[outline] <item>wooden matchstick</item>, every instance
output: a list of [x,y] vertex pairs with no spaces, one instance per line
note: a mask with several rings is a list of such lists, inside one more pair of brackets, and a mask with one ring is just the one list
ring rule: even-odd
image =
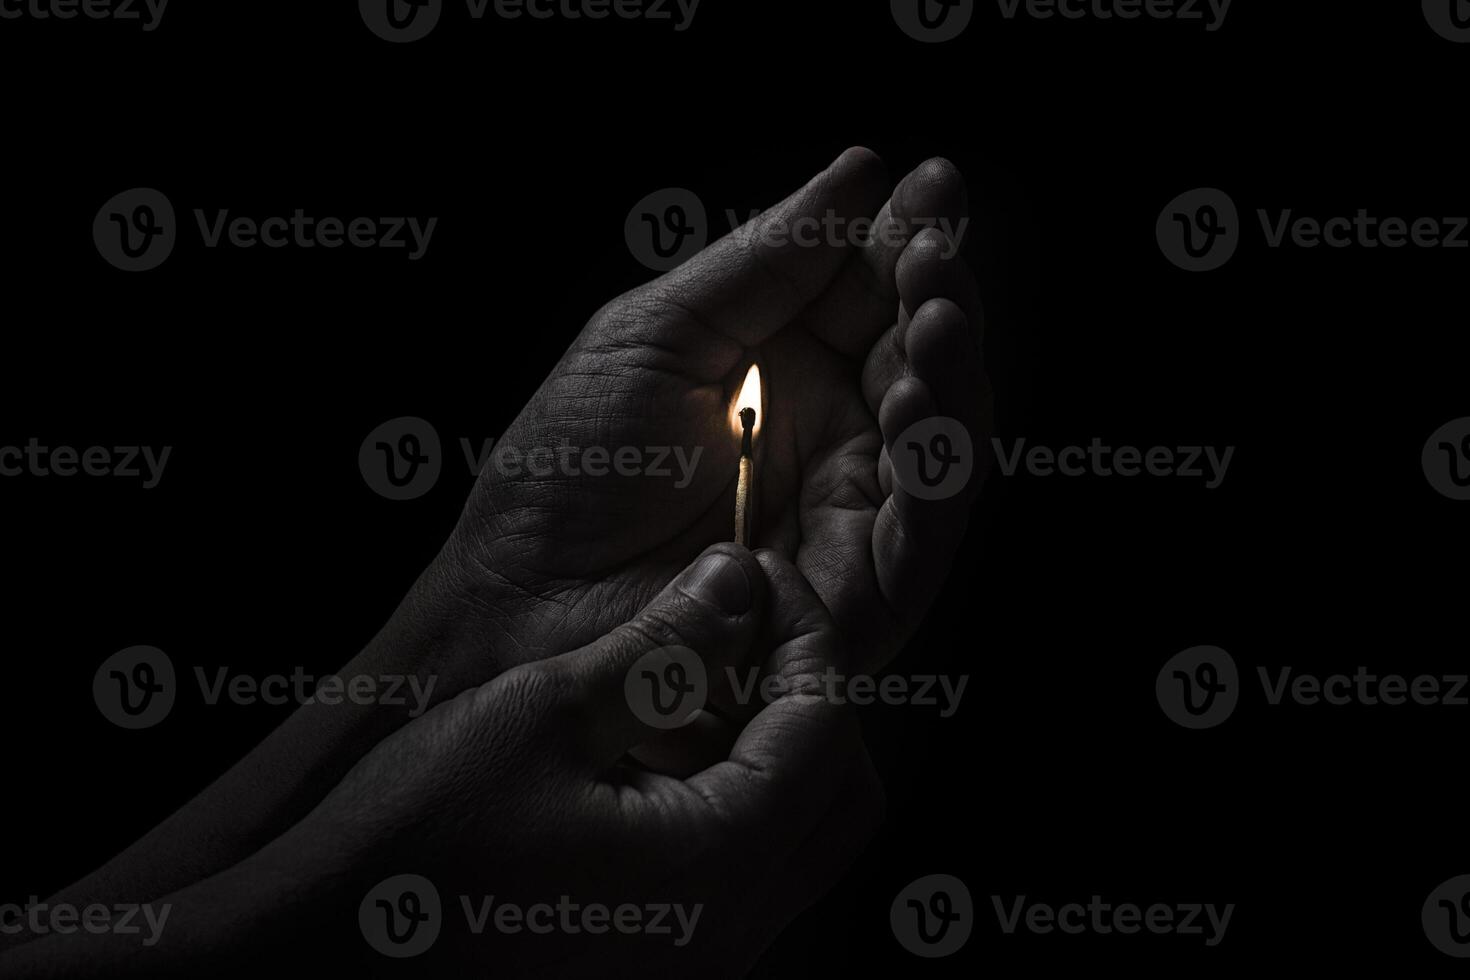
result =
[[753,429],[756,417],[756,410],[747,407],[739,413],[743,431],[736,492],[735,542],[749,548],[753,530],[755,497],[754,482]]

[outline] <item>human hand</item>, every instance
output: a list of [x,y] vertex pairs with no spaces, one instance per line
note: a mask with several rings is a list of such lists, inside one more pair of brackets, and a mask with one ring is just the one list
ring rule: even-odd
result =
[[[943,160],[926,163],[902,180],[886,203],[883,167],[869,151],[851,149],[791,198],[664,276],[619,298],[597,313],[500,441],[519,448],[661,446],[704,449],[688,485],[645,477],[482,474],[450,539],[369,646],[339,672],[345,676],[409,675],[433,682],[436,699],[479,686],[502,670],[588,644],[633,617],[707,544],[732,534],[737,443],[727,415],[748,363],[759,361],[769,396],[760,434],[758,544],[767,544],[794,562],[832,616],[843,637],[837,670],[871,673],[894,655],[936,593],[962,535],[979,479],[948,500],[919,501],[894,482],[888,454],[899,435],[915,419],[942,413],[965,423],[978,450],[988,429],[990,397],[977,342],[980,318],[975,282],[940,230],[906,233],[924,219],[956,228],[966,208],[963,180]],[[296,822],[369,750],[405,722],[404,713],[386,707],[312,704],[294,715],[236,767],[109,865],[63,891],[69,901],[90,901],[128,891],[166,893],[236,863]],[[838,241],[807,247],[763,243],[767,231],[830,218],[848,222],[876,215],[872,246],[860,248]],[[692,731],[679,733],[678,752],[649,763],[676,773],[707,757]],[[739,724],[719,734],[722,747]]]
[[[767,396],[759,442],[757,546],[770,546],[790,558],[810,582],[845,636],[845,670],[875,671],[895,654],[936,593],[964,530],[979,479],[951,500],[919,501],[891,478],[890,444],[912,423],[937,414],[958,418],[981,448],[989,425],[990,393],[981,365],[978,291],[956,248],[937,227],[907,235],[924,221],[954,228],[966,211],[964,181],[947,161],[929,161],[903,180],[886,204],[884,167],[870,151],[853,149],[790,198],[667,274],[609,303],[595,315],[501,440],[521,452],[558,447],[677,447],[702,453],[688,480],[573,473],[554,467],[544,476],[483,471],[446,553],[454,588],[473,598],[466,605],[489,611],[497,654],[478,665],[484,678],[498,669],[587,642],[633,615],[702,547],[731,535],[738,444],[729,423],[731,404],[751,362],[759,363]],[[843,238],[809,246],[774,244],[767,231],[834,219],[844,229],[867,217],[876,221],[872,244],[858,248]]]
[[[652,967],[683,975],[742,975],[784,924],[828,889],[878,824],[882,793],[848,711],[815,693],[817,676],[833,661],[836,634],[824,608],[794,567],[770,551],[758,556],[728,543],[711,549],[632,620],[578,651],[517,667],[413,720],[367,755],[307,820],[300,833],[310,839],[350,840],[357,855],[411,854],[411,866],[385,866],[382,873],[410,870],[432,880],[441,898],[446,924],[426,969],[480,963],[514,975],[546,970],[559,976],[645,974]],[[631,670],[658,670],[671,646],[699,652],[708,674],[744,661],[753,648],[765,654],[785,693],[771,701],[740,734],[728,758],[684,780],[623,766],[625,752],[657,734],[624,691]],[[535,935],[526,929],[487,938],[470,934],[454,894],[492,895],[503,905],[556,904],[562,895],[581,906],[674,905],[699,916],[682,932]]]

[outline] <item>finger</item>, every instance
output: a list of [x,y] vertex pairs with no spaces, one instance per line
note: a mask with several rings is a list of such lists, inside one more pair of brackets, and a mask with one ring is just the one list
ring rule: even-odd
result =
[[949,298],[927,300],[918,310],[901,335],[907,372],[927,384],[942,412],[964,423],[973,439],[984,435],[980,428],[990,394],[978,333],[959,306]]
[[[969,509],[984,472],[984,464],[971,459],[968,482],[954,494],[937,499],[924,499],[916,495],[897,477],[890,478],[891,494],[879,509],[872,536],[873,558],[880,589],[904,632],[913,626],[927,609],[943,581],[968,522]],[[890,387],[878,416],[887,454],[915,451],[898,443],[912,425],[944,415],[928,383],[912,375]],[[979,443],[972,433],[972,446]]]
[[[896,275],[903,302],[899,322],[876,346],[864,368],[864,393],[871,408],[876,404],[885,441],[878,465],[879,488],[888,496],[874,524],[873,556],[881,588],[894,613],[907,625],[920,616],[937,590],[968,519],[969,506],[979,490],[990,461],[986,439],[990,430],[993,400],[981,353],[983,317],[977,284],[950,240],[934,228],[918,234],[900,259]],[[956,419],[966,428],[971,441],[971,477],[959,493],[941,500],[920,500],[893,478],[894,441],[912,424],[937,415]]]
[[567,673],[576,715],[594,765],[608,766],[655,731],[685,724],[703,707],[711,676],[746,657],[764,606],[764,577],[752,553],[734,543],[721,543],[706,550],[634,619],[583,648],[554,659],[555,665]]
[[777,853],[788,853],[810,832],[835,797],[841,767],[838,763],[849,755],[857,737],[851,714],[819,693],[804,691],[785,694],[766,707],[747,725],[727,759],[690,778],[687,783],[723,821],[735,843],[733,847],[761,845]]
[[828,609],[805,577],[790,560],[774,550],[761,550],[755,554],[767,582],[767,605],[759,644],[770,652],[762,668],[769,674],[779,677],[783,688],[794,688],[805,679],[821,673],[834,663],[837,634]]
[[[889,389],[903,377],[914,376],[927,383],[945,414],[961,420],[973,436],[982,436],[989,430],[985,422],[992,398],[977,335],[958,306],[949,299],[931,299],[925,303],[911,320],[890,330],[874,347],[864,373],[864,395],[874,415],[878,415]],[[879,485],[885,497],[892,492],[891,460],[885,447],[879,462]]]
[[877,337],[865,360],[862,384],[865,399],[871,411],[876,415],[888,388],[909,372],[907,333],[914,315],[928,303],[943,300],[957,306],[971,330],[975,352],[979,351],[983,325],[983,314],[978,287],[953,238],[936,227],[919,232],[899,257],[894,279],[901,298],[897,322]]
[[958,305],[975,331],[977,339],[983,327],[983,313],[978,287],[970,270],[960,253],[958,245],[939,229],[931,228],[918,233],[905,249],[899,260],[895,276],[901,300],[898,322],[902,327],[929,300],[947,298]]
[[829,809],[842,781],[845,767],[861,743],[852,713],[822,692],[822,675],[833,662],[836,632],[824,607],[809,585],[788,561],[773,552],[761,552],[758,559],[769,580],[769,620],[776,646],[768,669],[782,680],[773,697],[744,729],[728,758],[686,781],[723,819],[734,836],[778,852],[795,848]]
[[806,318],[814,334],[848,356],[862,356],[894,321],[899,295],[895,273],[900,258],[912,238],[925,227],[937,227],[959,243],[968,224],[968,192],[962,175],[952,162],[938,157],[926,161],[903,178],[876,218],[864,244],[849,259],[830,288],[813,305]]
[[907,356],[899,327],[895,325],[882,333],[869,351],[864,367],[862,378],[863,396],[873,416],[877,416],[883,400],[889,388],[908,373]]
[[665,342],[675,344],[691,330],[699,340],[708,330],[743,347],[755,345],[792,321],[831,284],[852,249],[842,237],[826,233],[829,220],[842,227],[879,209],[888,181],[882,161],[870,150],[854,147],[844,152],[825,170],[789,198],[714,243],[676,269],[649,284],[644,293],[645,299],[671,308],[671,316],[657,319],[670,324]]
[[[865,394],[876,416],[889,389],[901,378],[912,376],[926,382],[943,414],[961,421],[969,432],[978,452],[984,449],[982,441],[990,431],[989,414],[993,406],[993,397],[978,340],[958,306],[946,298],[927,301],[911,321],[892,331],[892,345],[903,347],[897,354],[888,354],[896,363],[881,366],[876,363],[878,351],[889,346],[887,337],[877,345],[865,377]],[[892,459],[885,444],[879,460],[879,486],[885,497],[892,493]],[[979,488],[979,479],[965,489]]]
[[705,712],[678,729],[652,733],[628,754],[637,762],[661,774],[685,779],[728,758],[744,726],[783,691],[793,689],[820,673],[828,663],[832,621],[820,599],[794,565],[774,551],[762,550],[755,553],[766,580],[766,606],[753,648],[767,654],[730,667],[720,679],[711,678],[710,699],[715,711]]

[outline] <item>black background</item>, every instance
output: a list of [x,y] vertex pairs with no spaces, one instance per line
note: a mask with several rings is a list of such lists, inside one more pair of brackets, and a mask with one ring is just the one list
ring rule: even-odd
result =
[[[984,2],[963,38],[928,47],[901,34],[884,3],[702,3],[691,31],[642,22],[470,21],[454,2],[429,39],[394,47],[369,34],[352,4],[174,3],[155,33],[125,23],[3,21],[6,354],[0,374],[0,444],[174,446],[160,487],[108,479],[0,478],[7,760],[1,900],[48,893],[95,867],[196,793],[282,720],[284,709],[180,703],[157,729],[124,733],[101,718],[89,694],[93,671],[111,652],[137,643],[161,646],[181,668],[329,672],[372,636],[449,531],[472,481],[457,442],[498,436],[596,307],[648,277],[622,241],[627,209],[658,187],[688,186],[719,216],[772,205],[850,144],[874,147],[897,178],[930,155],[948,156],[968,175],[974,219],[967,254],[982,282],[1002,441],[1238,447],[1222,488],[1182,479],[992,479],[944,595],[893,671],[972,676],[956,717],[908,706],[864,713],[891,802],[887,827],[840,889],[791,928],[762,966],[763,975],[833,973],[889,962],[920,974],[1103,964],[1209,973],[1260,964],[1455,969],[1423,936],[1418,911],[1432,887],[1470,869],[1457,837],[1466,707],[1266,707],[1254,670],[1464,672],[1464,512],[1428,487],[1418,457],[1429,434],[1465,409],[1464,250],[1267,249],[1254,211],[1412,217],[1466,215],[1460,93],[1470,52],[1433,34],[1418,6],[1237,2],[1217,33],[1197,22],[1004,20]],[[203,249],[191,226],[161,269],[128,276],[99,258],[89,229],[103,201],[136,185],[162,189],[185,220],[195,206],[238,213],[440,217],[425,260],[394,252]],[[1237,904],[1226,937],[1003,935],[989,896],[1084,904],[1095,893],[1110,902]],[[900,950],[888,927],[888,903],[909,880],[934,872],[962,877],[976,900],[975,935],[951,960],[921,961]],[[1219,729],[1185,732],[1158,709],[1154,676],[1174,652],[1208,642],[1230,650],[1246,678],[1242,706]],[[1201,185],[1227,190],[1245,220],[1245,242],[1223,270],[1189,275],[1160,255],[1153,222],[1171,197]],[[391,503],[368,490],[355,464],[359,441],[384,419],[422,415],[446,442],[445,474],[425,498]]]

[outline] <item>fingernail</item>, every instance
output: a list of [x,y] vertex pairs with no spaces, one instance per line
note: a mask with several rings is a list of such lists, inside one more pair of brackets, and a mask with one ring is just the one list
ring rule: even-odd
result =
[[743,567],[736,559],[722,553],[714,553],[702,557],[689,571],[680,587],[686,594],[714,603],[729,615],[740,615],[750,610],[752,601],[750,585]]

